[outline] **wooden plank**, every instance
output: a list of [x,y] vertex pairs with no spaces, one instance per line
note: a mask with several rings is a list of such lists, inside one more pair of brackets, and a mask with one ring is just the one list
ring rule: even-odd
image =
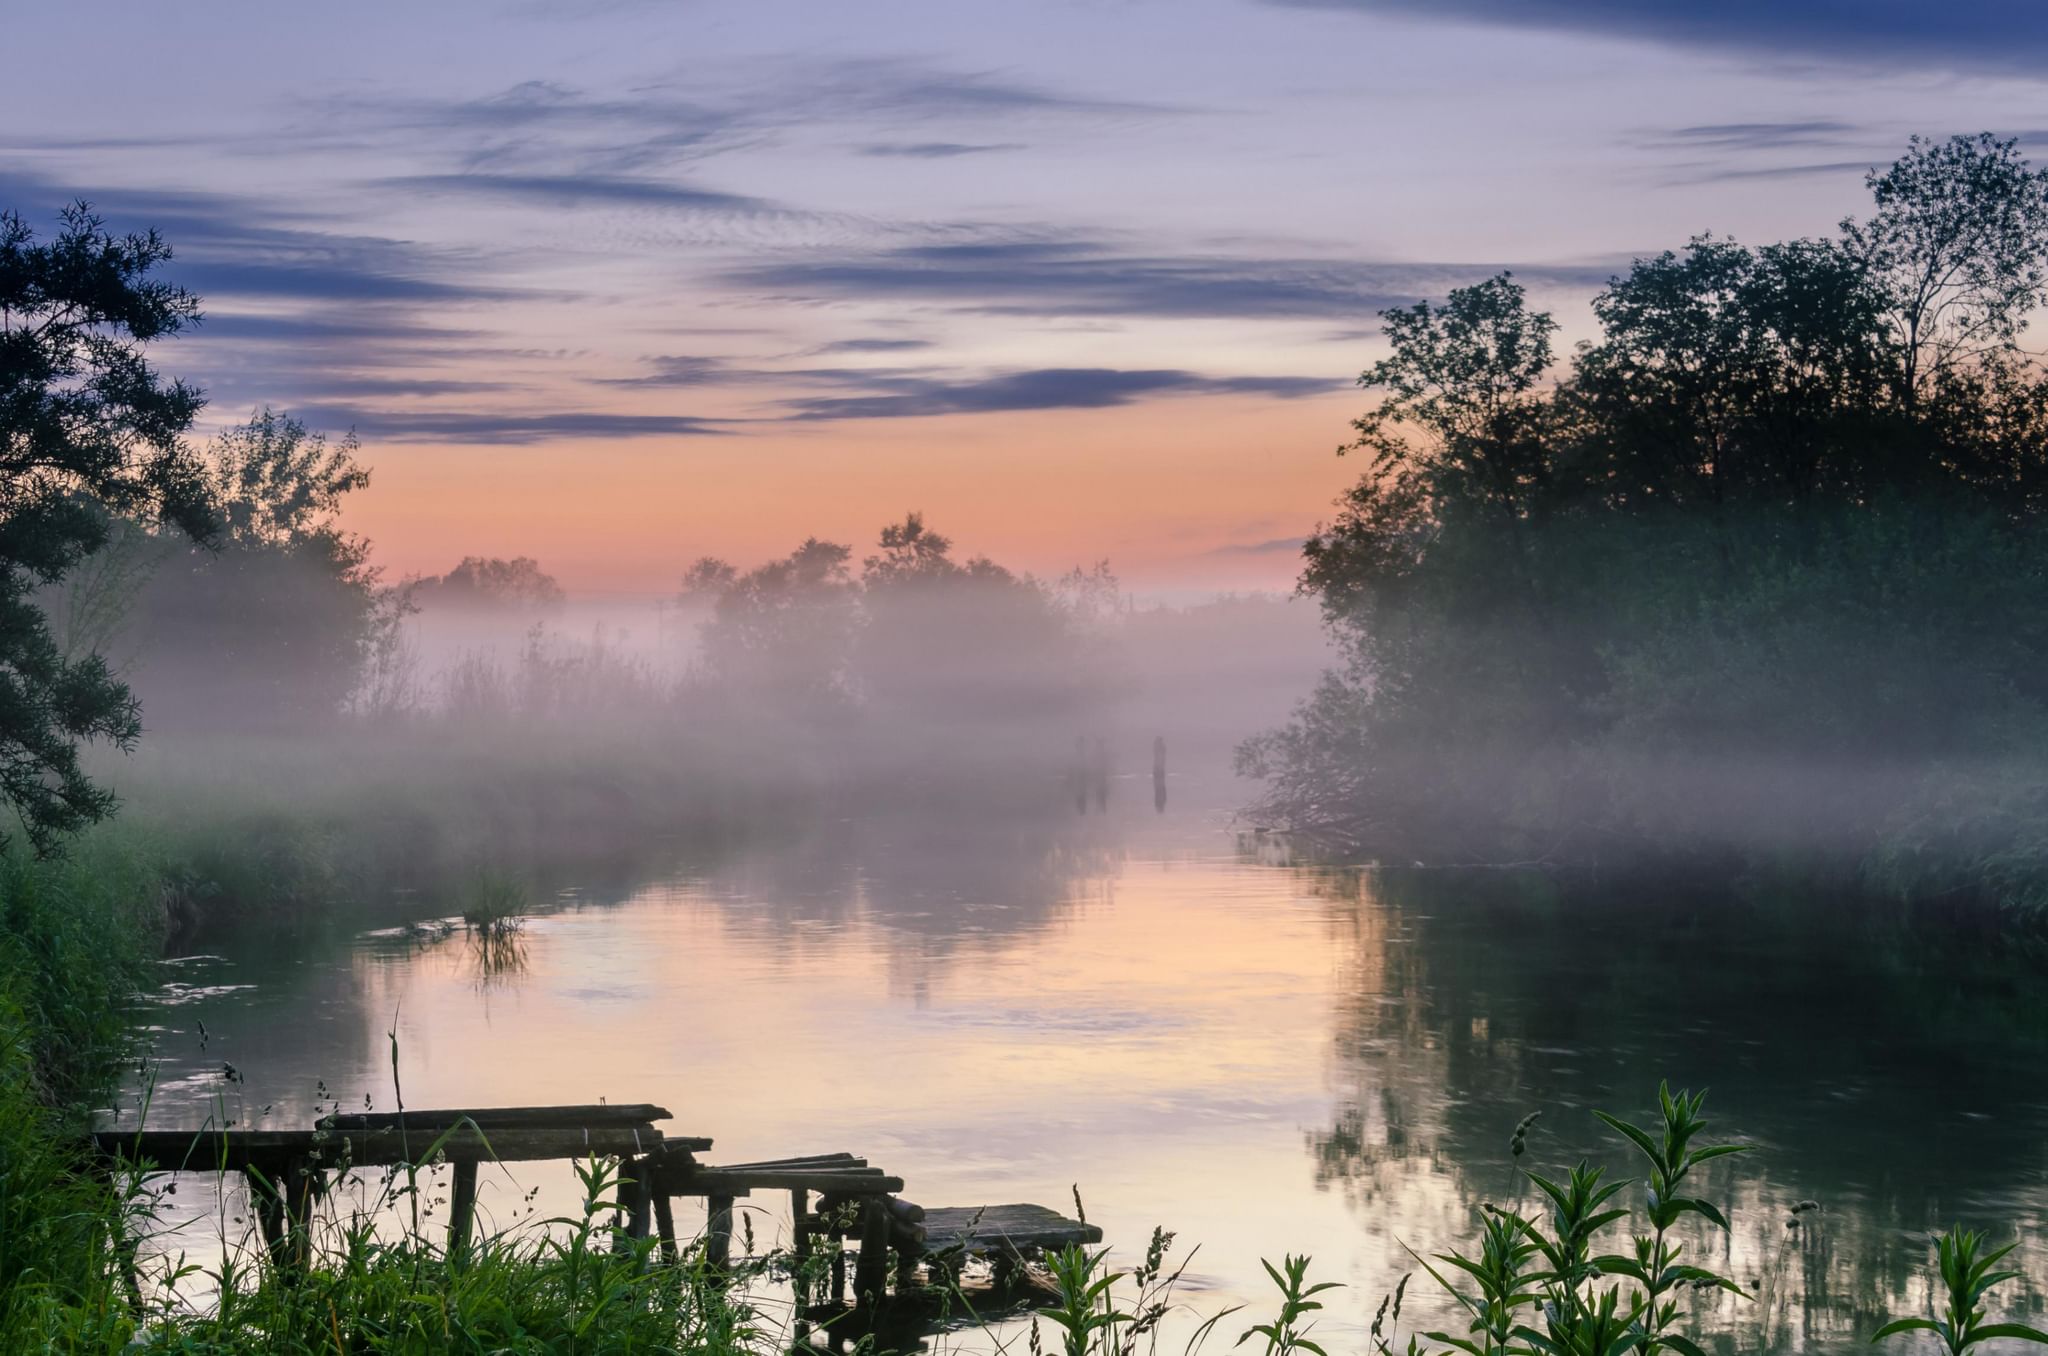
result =
[[567,1127],[613,1127],[634,1125],[672,1118],[668,1109],[652,1104],[581,1104],[571,1105],[446,1109],[411,1109],[401,1112],[377,1113],[338,1113],[321,1118],[317,1125],[344,1130],[396,1129],[440,1129],[466,1120],[486,1129],[551,1129]]
[[868,1168],[868,1161],[848,1153],[835,1153],[717,1165],[716,1170],[723,1171],[824,1168],[836,1170],[842,1168]]
[[894,1193],[903,1189],[903,1179],[884,1175],[875,1170],[830,1171],[826,1170],[732,1170],[702,1166],[693,1172],[670,1178],[668,1189],[674,1194],[730,1194],[753,1189],[795,1190],[800,1189],[838,1195],[878,1195]]
[[925,1246],[930,1253],[958,1249],[971,1253],[1021,1252],[1102,1242],[1103,1234],[1099,1226],[1068,1218],[1046,1207],[1027,1204],[1010,1204],[981,1207],[927,1209],[924,1216]]
[[678,1146],[650,1127],[621,1127],[479,1130],[462,1128],[433,1133],[407,1129],[252,1131],[181,1131],[97,1132],[92,1138],[102,1153],[135,1164],[153,1164],[158,1171],[240,1169],[294,1156],[312,1157],[325,1166],[375,1167],[424,1162],[436,1153],[450,1162],[526,1161],[631,1155]]

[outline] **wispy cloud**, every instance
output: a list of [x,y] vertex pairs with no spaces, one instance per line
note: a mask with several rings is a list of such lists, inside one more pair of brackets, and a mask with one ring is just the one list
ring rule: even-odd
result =
[[385,186],[416,193],[482,197],[549,205],[603,204],[669,208],[746,215],[785,215],[790,210],[757,198],[651,178],[598,175],[477,173],[400,176],[380,181]]
[[363,436],[389,442],[520,445],[575,439],[611,439],[715,436],[732,432],[728,422],[681,415],[629,414],[597,412],[557,412],[530,415],[489,411],[387,411],[344,405],[301,405],[295,413],[319,428],[352,428]]
[[1216,547],[1206,553],[1212,557],[1291,555],[1300,552],[1308,534],[1251,542],[1231,543]]
[[1811,61],[1935,69],[1998,69],[2038,73],[2048,54],[2048,7],[2025,0],[1956,0],[1940,5],[1918,0],[1828,0],[1820,4],[1793,0],[1718,0],[1708,4],[1683,0],[1267,0],[1273,4],[1302,9],[1344,10],[1431,20],[1487,24],[1650,41],[1687,48],[1709,47],[1772,60],[1794,57]]
[[1653,134],[1650,143],[1704,150],[1753,151],[1838,143],[1864,133],[1857,125],[1834,120],[1812,119],[1788,121],[1706,124],[1672,128]]
[[1159,396],[1246,394],[1288,399],[1325,393],[1345,384],[1331,379],[1306,377],[1214,377],[1181,370],[1126,370],[1099,368],[1050,368],[1015,371],[968,379],[896,374],[874,375],[871,380],[878,394],[802,398],[786,402],[798,419],[810,421],[852,419],[922,417],[951,414],[1113,407]]
[[860,147],[860,154],[871,157],[892,157],[926,159],[943,159],[1024,149],[1022,143],[999,143],[977,144],[940,141],[905,142],[871,143]]
[[[1498,272],[1496,265],[1245,258],[1222,255],[1159,255],[1123,252],[1105,242],[1082,239],[1025,240],[929,244],[739,266],[721,274],[722,282],[767,297],[800,300],[874,300],[923,303],[986,313],[1035,315],[1278,318],[1361,317]],[[1610,266],[1516,266],[1525,280],[1581,288],[1598,287],[1614,272]]]
[[1847,160],[1768,166],[1673,166],[1664,181],[1671,185],[1699,184],[1753,180],[1790,179],[1832,175],[1862,175],[1874,166],[1875,160]]

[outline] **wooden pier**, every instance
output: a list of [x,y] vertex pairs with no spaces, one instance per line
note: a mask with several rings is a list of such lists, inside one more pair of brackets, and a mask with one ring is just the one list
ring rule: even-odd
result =
[[[923,1266],[929,1282],[955,1285],[967,1260],[987,1260],[1000,1286],[1047,1250],[1102,1241],[1101,1229],[1041,1206],[1017,1204],[929,1210],[901,1198],[905,1182],[847,1151],[723,1165],[700,1162],[712,1139],[671,1134],[656,1126],[672,1113],[652,1103],[424,1110],[325,1116],[306,1129],[102,1130],[91,1136],[109,1171],[241,1173],[245,1178],[268,1252],[280,1267],[308,1264],[310,1214],[332,1178],[354,1169],[450,1164],[453,1176],[446,1247],[452,1257],[469,1248],[474,1227],[478,1166],[484,1163],[616,1158],[621,1247],[653,1235],[660,1263],[674,1265],[684,1257],[672,1217],[675,1197],[705,1200],[704,1261],[720,1270],[730,1267],[735,1201],[762,1193],[787,1193],[799,1307],[845,1309],[850,1268],[853,1313],[871,1318],[888,1299],[891,1278],[902,1294]],[[823,1271],[830,1298],[809,1294],[809,1277]]]

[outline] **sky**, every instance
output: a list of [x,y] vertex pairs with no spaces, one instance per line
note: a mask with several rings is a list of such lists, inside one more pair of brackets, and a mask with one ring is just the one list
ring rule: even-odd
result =
[[1821,234],[1864,205],[1863,175],[1920,135],[1993,131],[2048,159],[2048,6],[2004,0],[1727,0],[1039,0],[1018,4],[550,0],[334,5],[0,2],[0,205],[47,225],[65,200],[89,198],[118,229],[159,228],[177,253],[169,274],[203,296],[205,324],[161,347],[159,365],[208,389],[207,433],[269,404],[335,434],[354,428],[374,476],[345,515],[391,574],[443,571],[464,555],[531,555],[582,597],[661,597],[702,554],[755,564],[815,535],[868,547],[880,526],[914,508],[967,549],[1046,575],[1105,558],[1138,590],[1286,588],[1301,541],[1363,467],[1333,455],[1367,398],[1354,379],[1382,353],[1375,313],[1509,268],[1581,338],[1592,294],[1628,262],[1709,230],[1753,241]]

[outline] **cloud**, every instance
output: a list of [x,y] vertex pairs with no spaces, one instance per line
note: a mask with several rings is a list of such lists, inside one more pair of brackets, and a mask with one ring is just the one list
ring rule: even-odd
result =
[[1343,381],[1306,377],[1211,377],[1177,369],[1127,370],[1096,368],[1050,368],[1023,370],[970,379],[893,374],[874,375],[872,383],[881,393],[803,398],[785,402],[804,421],[910,417],[1073,408],[1102,408],[1126,405],[1148,396],[1246,394],[1292,399],[1341,388]]
[[393,238],[337,233],[306,217],[245,196],[181,190],[155,190],[62,182],[22,169],[0,169],[0,197],[37,225],[54,230],[58,209],[75,199],[89,200],[114,232],[157,229],[175,250],[162,275],[194,290],[209,304],[225,298],[259,298],[266,301],[451,303],[502,299],[520,294],[478,280],[492,271],[474,254],[432,250]]
[[1650,41],[1689,49],[1703,47],[1777,60],[1792,56],[1812,61],[1906,68],[1999,69],[2037,75],[2048,54],[2048,8],[2033,0],[1952,0],[1944,5],[1915,0],[1567,0],[1267,0],[1287,7],[1360,12],[1430,20],[1445,20]]
[[924,339],[869,337],[836,341],[819,346],[814,352],[819,354],[838,353],[867,353],[911,351],[932,348],[932,342]]
[[786,215],[789,211],[765,200],[649,178],[600,175],[467,173],[402,176],[380,181],[383,186],[429,194],[477,196],[547,205],[599,204],[665,208],[747,215]]
[[1275,555],[1292,555],[1301,552],[1309,534],[1294,536],[1251,542],[1225,544],[1212,549],[1205,554],[1212,556]]
[[726,422],[679,415],[650,415],[591,412],[560,412],[532,415],[477,411],[380,411],[348,406],[297,406],[295,413],[310,424],[325,428],[352,428],[364,437],[383,441],[501,445],[523,445],[577,438],[612,439],[663,436],[716,436],[731,432]]
[[[720,275],[727,284],[767,297],[803,301],[873,301],[925,303],[984,313],[1057,316],[1219,317],[1280,319],[1361,317],[1484,278],[1500,269],[1490,264],[1381,263],[1339,260],[1241,258],[1219,255],[1154,255],[1123,253],[1100,241],[1030,240],[914,245],[853,254],[738,266]],[[1517,266],[1514,271],[1525,281],[1591,290],[1607,282],[1613,266]]]
[[1857,160],[1754,167],[1730,167],[1689,169],[1685,167],[1674,167],[1674,173],[1664,182],[1674,185],[1813,177],[1819,176],[1855,174],[1859,177],[1871,169],[1876,162],[1872,160]]
[[938,141],[934,142],[888,143],[870,143],[859,148],[862,155],[873,157],[896,157],[930,159],[940,159],[1025,149],[1021,143],[1000,143],[976,144]]
[[1861,131],[1856,125],[1832,120],[1795,121],[1707,124],[1669,129],[1652,139],[1664,145],[1687,147],[1698,150],[1760,150],[1834,143]]
[[958,121],[989,117],[1009,120],[1021,115],[1085,116],[1089,117],[1175,114],[1190,112],[1190,108],[1087,95],[1019,81],[993,70],[960,71],[909,58],[884,57],[843,59],[798,65],[787,81],[773,86],[773,97],[752,106],[757,115],[778,109],[796,113],[804,120],[855,116]]

